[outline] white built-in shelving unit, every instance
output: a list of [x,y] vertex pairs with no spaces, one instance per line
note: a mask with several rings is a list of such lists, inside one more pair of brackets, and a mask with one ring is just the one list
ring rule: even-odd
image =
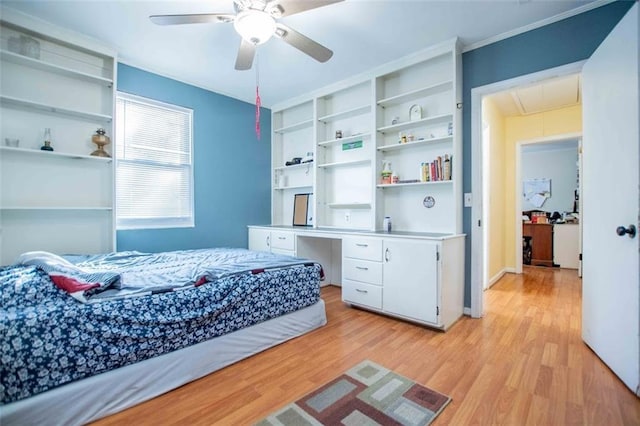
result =
[[[313,227],[374,231],[381,230],[384,216],[392,216],[395,230],[411,232],[434,232],[458,234],[462,232],[461,106],[461,62],[458,41],[454,39],[325,88],[273,107],[273,225],[291,225],[293,213],[293,198],[296,193],[314,193]],[[421,163],[430,163],[446,156],[450,159],[451,179],[424,182]],[[383,162],[390,162],[399,183],[381,182]],[[285,166],[285,162],[295,157],[306,157],[309,152],[313,153],[314,161],[311,166]],[[432,207],[426,207],[423,201],[428,196],[436,202]],[[410,116],[411,107],[420,112]]]
[[[106,128],[107,135],[112,137],[116,70],[116,56],[113,50],[94,41],[3,7],[0,23],[0,188],[0,264],[11,264],[22,251],[44,250],[59,254],[72,253],[99,253],[115,249],[114,214],[114,163],[111,158],[94,157],[89,154],[97,148],[90,140],[98,128]],[[44,128],[51,128],[53,152],[39,150],[44,143]],[[5,146],[5,138],[19,139],[19,147]],[[25,40],[33,49],[23,50]],[[107,145],[106,150],[113,153],[113,145]]]

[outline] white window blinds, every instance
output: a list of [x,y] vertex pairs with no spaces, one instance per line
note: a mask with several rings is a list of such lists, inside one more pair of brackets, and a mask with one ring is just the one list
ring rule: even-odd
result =
[[116,211],[118,229],[166,228],[194,226],[193,199],[192,134],[192,110],[128,94],[118,93],[116,107]]

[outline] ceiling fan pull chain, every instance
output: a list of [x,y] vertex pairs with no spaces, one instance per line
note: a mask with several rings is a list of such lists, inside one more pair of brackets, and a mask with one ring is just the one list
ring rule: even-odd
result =
[[257,139],[260,140],[260,113],[261,101],[259,93],[259,57],[256,51],[256,59],[255,63],[256,73],[256,123],[255,127]]

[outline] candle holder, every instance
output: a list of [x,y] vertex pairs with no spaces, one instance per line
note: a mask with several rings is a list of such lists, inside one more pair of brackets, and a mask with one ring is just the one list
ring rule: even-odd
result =
[[89,155],[94,156],[103,157],[107,158],[111,158],[110,154],[104,150],[104,146],[110,144],[110,137],[106,136],[106,132],[103,128],[99,128],[96,132],[96,134],[92,136],[92,142],[97,145],[97,150],[94,151]]

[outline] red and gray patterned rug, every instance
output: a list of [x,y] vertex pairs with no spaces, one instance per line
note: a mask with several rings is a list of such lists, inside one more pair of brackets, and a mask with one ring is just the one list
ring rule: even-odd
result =
[[342,375],[293,403],[286,406],[257,423],[257,426],[330,425],[421,425],[429,425],[451,400],[449,397],[416,383],[367,359]]

